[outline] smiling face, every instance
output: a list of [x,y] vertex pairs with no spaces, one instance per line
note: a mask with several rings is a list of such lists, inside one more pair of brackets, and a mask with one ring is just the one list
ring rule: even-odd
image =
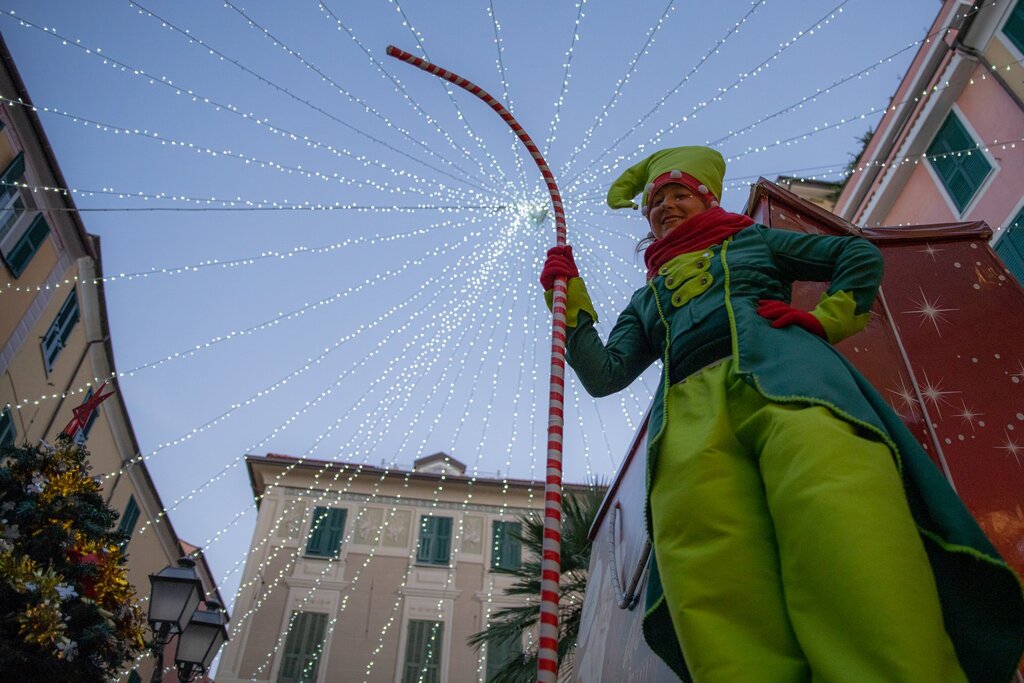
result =
[[648,215],[652,231],[656,239],[660,238],[673,229],[682,222],[703,212],[708,209],[703,200],[688,188],[683,185],[675,183],[669,183],[660,187],[654,194],[649,202],[650,210]]

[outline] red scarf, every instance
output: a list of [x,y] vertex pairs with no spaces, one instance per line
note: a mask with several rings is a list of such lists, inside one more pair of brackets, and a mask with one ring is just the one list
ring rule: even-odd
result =
[[652,243],[645,252],[645,263],[648,267],[647,279],[652,279],[658,276],[658,270],[662,265],[678,255],[693,252],[723,242],[744,228],[755,223],[752,219],[744,215],[727,212],[720,207],[713,207],[679,224],[665,235]]

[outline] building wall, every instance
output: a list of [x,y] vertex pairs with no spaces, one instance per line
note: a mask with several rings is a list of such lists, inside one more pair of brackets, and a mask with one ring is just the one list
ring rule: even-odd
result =
[[[956,15],[972,17],[963,30],[955,29],[922,46],[898,89],[894,102],[901,102],[914,92],[930,91],[928,96],[911,106],[902,104],[884,116],[863,158],[882,164],[851,178],[837,205],[838,214],[865,226],[904,225],[983,220],[993,228],[996,241],[1020,208],[1024,180],[1024,145],[1017,142],[1024,127],[1024,66],[1016,62],[1024,58],[1001,31],[1015,2],[983,5],[946,0],[938,14],[932,32],[950,23]],[[921,159],[915,163],[900,164],[904,158],[916,159],[925,152],[951,110],[955,112],[980,147],[993,169],[975,195],[961,212],[950,199],[930,162]],[[1010,143],[1005,149],[995,144]]]
[[[74,202],[62,193],[32,189],[39,187],[67,187],[37,116],[25,107],[0,106],[0,174],[20,152],[26,162],[20,192],[28,210],[21,221],[30,221],[41,213],[49,226],[49,233],[18,277],[5,262],[0,265],[0,406],[9,409],[15,429],[15,444],[53,442],[72,417],[72,409],[82,402],[88,389],[115,375],[112,342],[109,337],[102,285],[97,279],[102,277],[99,238],[88,234],[76,215]],[[177,535],[164,513],[163,505],[144,463],[138,461],[139,451],[127,411],[113,379],[114,395],[103,403],[85,442],[93,474],[102,478],[102,494],[111,507],[123,514],[132,499],[139,510],[128,549],[128,578],[140,597],[149,596],[149,576],[175,561],[182,554]],[[73,290],[78,303],[79,315],[51,369],[46,368],[40,341]],[[6,48],[0,38],[0,95],[14,100],[31,101]],[[200,554],[199,569],[210,597],[220,598],[208,567]],[[147,681],[153,667],[147,658],[137,671]],[[173,661],[173,644],[166,655]]]
[[[256,494],[263,493],[255,532],[235,607],[232,639],[222,657],[217,679],[221,683],[279,680],[286,632],[292,610],[322,611],[331,619],[318,668],[318,681],[366,680],[382,683],[400,682],[411,618],[444,622],[440,681],[467,683],[483,680],[486,663],[479,652],[465,643],[469,635],[484,628],[491,611],[518,602],[502,594],[511,579],[490,571],[492,521],[514,521],[521,512],[543,508],[543,484],[503,486],[501,482],[479,480],[472,484],[460,477],[410,476],[406,473],[331,469],[308,465],[287,470],[289,462],[250,457]],[[340,553],[336,560],[304,555],[316,506],[340,507],[348,510]],[[430,566],[415,562],[420,517],[431,514],[452,517],[451,566]]]

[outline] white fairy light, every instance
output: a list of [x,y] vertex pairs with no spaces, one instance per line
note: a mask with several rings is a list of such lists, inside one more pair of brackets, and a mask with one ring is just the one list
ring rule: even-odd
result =
[[[358,38],[352,30],[323,2],[318,2],[319,9],[335,22],[338,30],[343,30],[364,53],[381,74],[391,81],[404,100],[408,104],[436,130],[448,143],[452,148],[458,151],[465,157],[476,163],[480,172],[485,178],[489,178],[490,174],[477,159],[467,150],[456,142],[444,128],[428,113],[421,106],[405,89],[399,80],[388,71],[372,53]],[[225,4],[235,8],[229,1],[225,0]]]
[[640,128],[635,126],[621,136],[602,152],[590,165],[588,170],[574,176],[567,182],[570,192],[580,185],[581,177],[587,183],[610,169],[619,167],[626,159],[643,154],[648,148],[659,143],[665,135],[673,132],[681,125],[696,117],[698,113],[712,103],[722,101],[725,96],[751,78],[755,77],[767,69],[788,49],[805,36],[812,35],[814,31],[831,23],[849,0],[843,0],[810,28],[799,32],[788,40],[782,43],[777,51],[749,71],[743,73],[731,84],[718,90],[717,94],[709,99],[695,104],[687,115],[667,126],[662,128],[640,145],[635,152],[620,155],[610,162],[603,164],[599,170],[595,168],[598,162],[605,158],[629,136]]
[[584,132],[582,141],[573,150],[568,159],[563,165],[561,175],[565,174],[580,153],[589,146],[590,141],[595,131],[603,125],[608,115],[615,106],[623,89],[629,82],[641,58],[647,55],[649,48],[655,43],[655,36],[675,7],[675,0],[669,0],[657,22],[649,29],[643,46],[635,54],[627,70],[626,74],[617,81],[612,96],[597,115],[589,128]]
[[580,24],[585,16],[584,10],[587,0],[576,0],[577,15],[573,29],[573,36],[564,58],[564,69],[560,92],[555,102],[555,108],[552,119],[548,127],[550,133],[546,138],[543,155],[548,156],[551,146],[557,138],[557,131],[561,116],[561,109],[568,91],[569,80],[571,79],[571,67],[575,49],[580,37]]
[[[310,147],[329,147],[322,143],[317,144],[306,136],[286,131],[269,123],[269,118],[262,118],[251,112],[243,112],[233,105],[219,102],[185,87],[177,86],[168,78],[148,73],[144,70],[102,54],[100,49],[92,49],[82,46],[80,42],[17,16],[11,11],[9,15],[0,13],[0,17],[13,17],[18,21],[20,26],[39,30],[49,36],[62,40],[64,45],[78,48],[89,54],[102,59],[104,64],[124,73],[146,79],[150,84],[166,86],[179,95],[186,95],[194,102],[213,107],[215,111],[230,113],[257,124],[287,139],[302,143]],[[454,175],[353,127],[349,126],[356,132],[365,137],[414,162],[463,184],[467,184],[485,193],[490,191],[476,182]],[[330,148],[338,153],[361,162],[365,167],[375,163],[370,157],[355,154],[343,148]],[[115,130],[125,133],[127,129],[119,128]],[[334,115],[324,112],[329,117]]]

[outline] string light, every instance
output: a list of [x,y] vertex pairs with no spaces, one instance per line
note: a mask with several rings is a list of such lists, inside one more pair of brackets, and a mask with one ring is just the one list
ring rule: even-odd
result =
[[[458,348],[464,348],[461,344],[452,345],[448,344],[442,344],[441,347]],[[435,357],[435,355],[430,348],[424,350],[424,353],[431,357]],[[441,490],[441,485],[435,490],[435,506],[436,502],[437,495],[439,495]],[[450,363],[445,366],[445,374],[452,368],[453,364]],[[263,669],[269,662],[269,656],[264,663],[257,671],[257,672]],[[398,452],[402,452],[404,445],[403,441],[403,445],[399,447]],[[375,411],[379,414],[386,414],[386,411]],[[368,430],[359,430],[366,434],[371,432]],[[406,477],[406,482],[407,482],[409,474],[407,472]],[[456,541],[456,553],[458,552],[457,548],[459,548]],[[402,392],[409,396],[410,392]],[[281,636],[282,640],[286,634],[282,634]],[[431,341],[436,340],[435,336]],[[405,354],[399,354],[400,357]],[[445,479],[442,475],[442,481]],[[319,582],[319,578],[315,581]],[[472,306],[467,307],[472,309]],[[426,402],[429,403],[429,398]],[[441,382],[442,385],[445,382]],[[397,412],[396,410],[391,412]],[[472,479],[470,483],[472,485]],[[335,614],[335,618],[338,616]],[[390,400],[388,403],[391,404]],[[309,593],[307,593],[308,598]],[[461,368],[460,371],[461,373]],[[319,472],[318,475],[319,477]],[[237,623],[237,618],[236,621]]]
[[[602,166],[603,170],[617,167],[628,158],[643,154],[647,148],[658,144],[664,136],[675,131],[679,126],[696,117],[698,113],[712,103],[722,101],[724,97],[749,79],[755,77],[767,69],[787,50],[804,37],[812,35],[817,30],[831,23],[849,0],[842,0],[837,6],[807,29],[801,31],[780,45],[779,49],[752,69],[739,75],[735,81],[724,88],[720,88],[717,94],[707,100],[696,103],[687,115],[667,126],[662,128],[650,138],[641,144],[635,152],[620,155],[613,161]],[[628,137],[640,128],[639,125],[632,128],[617,139],[596,158],[591,166],[595,165],[610,154]],[[569,187],[575,189],[579,184],[577,179],[586,178],[586,182],[592,182],[597,175],[595,171],[589,170],[575,176],[568,181]]]
[[[408,104],[452,146],[467,158],[476,162],[481,173],[486,177],[490,177],[490,174],[470,152],[455,142],[449,134],[433,117],[429,115],[415,99],[411,97],[397,78],[393,76],[363,44],[349,27],[323,2],[318,2],[318,7],[333,20],[339,30],[343,30],[364,53],[377,70],[387,78],[403,96],[404,101]],[[225,0],[225,4],[235,7]]]
[[[157,76],[146,71],[105,55],[100,48],[91,49],[81,45],[80,41],[57,33],[55,29],[48,29],[21,17],[11,11],[7,14],[0,13],[0,17],[10,17],[16,19],[21,27],[36,29],[53,38],[61,40],[63,45],[76,47],[88,54],[100,58],[104,64],[124,73],[146,79],[152,85],[162,85],[172,90],[178,95],[187,95],[193,102],[205,104],[212,107],[218,112],[227,112],[257,124],[285,138],[316,148],[329,148],[324,142],[318,144],[306,136],[288,131],[269,123],[269,118],[262,118],[251,112],[246,113],[233,106],[199,94],[193,90],[177,86],[169,79],[163,76]],[[414,162],[463,184],[469,185],[484,193],[489,193],[488,189],[472,181],[454,175],[423,160],[417,158],[385,142],[363,133],[364,137],[370,137],[373,141]],[[331,148],[331,150],[361,162],[364,166],[375,165],[386,167],[365,155],[357,155],[342,148]],[[116,129],[122,132],[129,132],[125,129]],[[308,103],[311,108],[316,106]],[[329,113],[321,112],[330,117]]]
[[565,55],[563,67],[564,69],[560,92],[556,99],[553,117],[549,126],[550,133],[547,137],[543,153],[545,157],[549,155],[551,146],[557,138],[557,130],[560,119],[561,108],[568,91],[568,86],[571,75],[571,64],[580,33],[580,24],[585,16],[584,10],[587,0],[578,0],[576,4],[577,15],[573,29],[573,36]]
[[[492,0],[488,0],[487,14],[491,20],[496,52],[495,62],[498,70],[502,87],[502,101],[509,111],[515,111],[515,106],[509,88],[503,57],[503,47],[501,37],[501,26],[497,19]],[[512,155],[516,168],[520,187],[526,187],[528,183],[521,155],[521,144],[513,131],[506,129],[502,133],[507,136],[510,142]]]
[[[625,76],[617,82],[612,97],[604,107],[591,126],[584,134],[582,142],[573,151],[563,167],[562,176],[567,175],[578,155],[587,148],[595,130],[602,125],[622,90],[628,82],[641,56],[646,56],[648,49],[654,42],[654,36],[674,7],[674,0],[670,0],[657,23],[648,33],[644,46],[635,55]],[[756,0],[744,16],[727,31],[725,35],[716,42],[689,71],[682,80],[662,96],[660,100],[643,115],[636,124],[638,128],[653,114],[695,74],[713,54],[718,54],[724,43],[728,40],[765,0]]]
[[[489,163],[489,169],[480,169],[489,176],[489,170],[498,173],[498,179],[505,187],[506,192],[512,190],[511,185],[501,165],[490,151],[484,139],[475,132],[446,82],[438,79],[437,84],[443,89],[456,112],[457,118],[462,124],[464,130],[471,139],[477,144],[477,148],[485,154]],[[389,4],[393,5],[401,17],[403,26],[409,29],[413,36],[419,49],[426,60],[430,61],[429,54],[425,46],[422,34],[412,24],[405,12],[396,0],[388,0]]]

